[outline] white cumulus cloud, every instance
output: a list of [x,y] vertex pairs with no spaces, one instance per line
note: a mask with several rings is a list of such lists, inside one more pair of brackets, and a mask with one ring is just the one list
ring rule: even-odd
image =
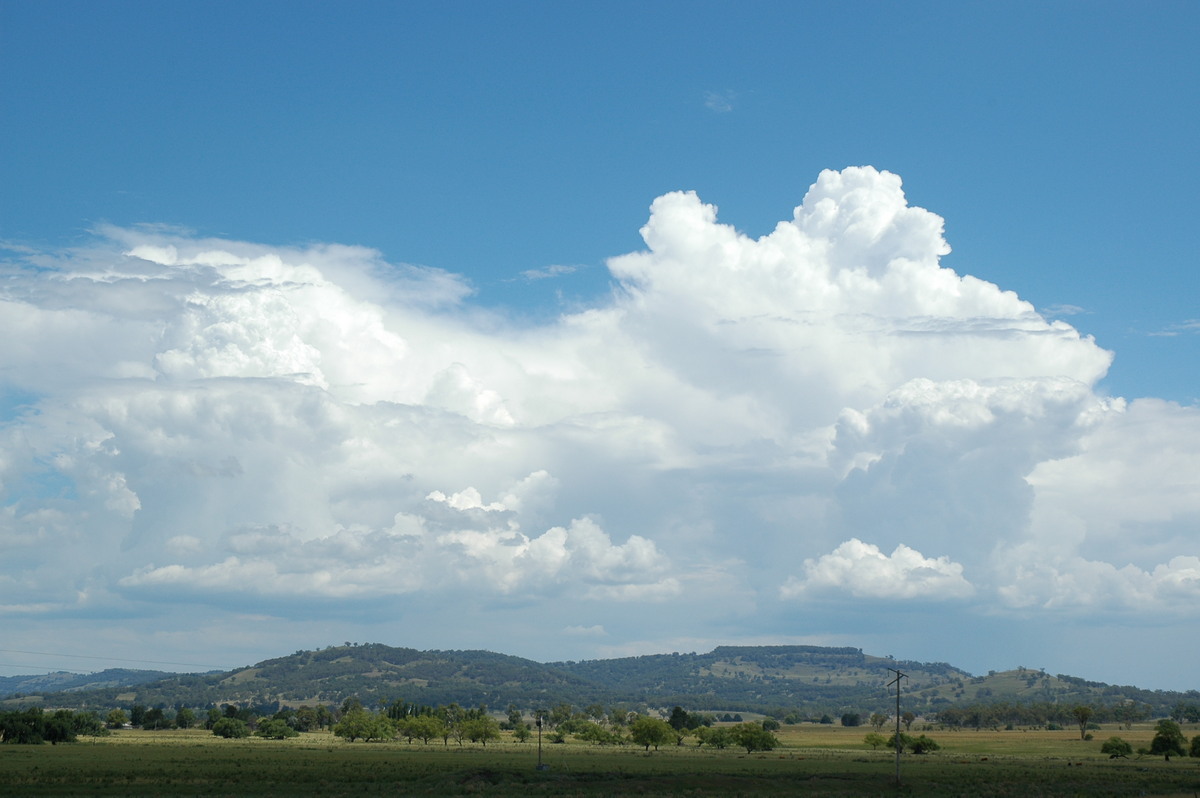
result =
[[961,598],[973,592],[972,586],[963,576],[963,566],[944,557],[926,558],[920,552],[902,544],[898,545],[891,555],[886,555],[875,545],[852,539],[842,543],[832,552],[804,562],[804,577],[790,579],[780,590],[784,598],[796,598],[815,594],[844,592],[860,598],[885,599],[923,599],[944,600]]
[[[640,249],[608,260],[615,288],[586,306],[538,325],[516,326],[471,306],[472,288],[463,278],[432,268],[386,263],[375,250],[329,244],[287,248],[211,238],[166,228],[99,228],[92,243],[64,252],[11,251],[0,288],[0,604],[8,617],[59,616],[167,617],[201,605],[213,613],[259,614],[258,601],[299,628],[315,602],[362,614],[363,623],[394,631],[401,617],[430,634],[454,631],[450,619],[486,609],[497,649],[513,634],[555,641],[567,627],[602,628],[609,642],[770,637],[801,596],[853,602],[957,600],[956,608],[1000,616],[1177,613],[1194,601],[1200,520],[1200,410],[1157,400],[1108,398],[1094,389],[1114,356],[1062,320],[1048,318],[1014,292],[941,265],[949,249],[941,216],[908,204],[899,176],[869,166],[822,172],[787,218],[757,239],[719,221],[717,208],[690,192],[671,192],[652,201]],[[566,273],[553,268],[528,271],[526,279]]]

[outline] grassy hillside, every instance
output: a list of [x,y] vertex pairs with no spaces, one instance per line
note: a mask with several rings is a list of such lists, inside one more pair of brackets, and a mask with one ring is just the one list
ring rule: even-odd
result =
[[[1166,715],[1179,703],[1200,705],[1200,694],[1141,690],[1023,669],[974,676],[948,664],[901,661],[864,654],[860,649],[809,646],[719,647],[706,654],[683,653],[548,664],[486,651],[421,651],[372,643],[303,651],[224,673],[168,675],[148,682],[132,671],[127,682],[102,674],[79,678],[95,680],[76,685],[50,679],[46,689],[23,689],[24,696],[0,701],[6,707],[40,703],[47,706],[97,710],[134,705],[210,707],[226,703],[252,707],[311,704],[337,705],[351,696],[377,708],[397,700],[434,705],[452,703],[501,709],[513,704],[524,711],[563,704],[644,707],[680,706],[699,712],[745,712],[802,717],[880,712],[895,708],[887,686],[897,668],[905,673],[903,707],[922,716],[972,704],[1067,707],[1082,703],[1098,707],[1135,707],[1143,714]],[[997,716],[1019,723],[1019,713],[1007,708]]]

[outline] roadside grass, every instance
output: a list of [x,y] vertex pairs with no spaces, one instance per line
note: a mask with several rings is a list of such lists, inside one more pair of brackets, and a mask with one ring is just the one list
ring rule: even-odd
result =
[[637,795],[698,796],[803,795],[814,796],[1056,796],[1193,795],[1200,792],[1200,761],[1188,758],[1111,760],[1099,753],[1100,742],[1115,733],[1137,745],[1149,742],[1150,728],[1094,732],[1096,740],[1084,742],[1067,730],[926,732],[944,746],[935,754],[902,757],[902,787],[894,786],[894,754],[885,750],[872,751],[861,739],[871,729],[802,725],[780,729],[782,747],[771,752],[719,751],[673,746],[648,753],[636,746],[598,746],[576,742],[543,745],[542,758],[547,770],[536,770],[537,743],[502,742],[484,747],[467,744],[348,743],[324,731],[281,741],[256,739],[224,740],[201,730],[150,732],[128,730],[68,745],[0,746],[0,793],[9,796],[329,796],[360,795],[633,796]]

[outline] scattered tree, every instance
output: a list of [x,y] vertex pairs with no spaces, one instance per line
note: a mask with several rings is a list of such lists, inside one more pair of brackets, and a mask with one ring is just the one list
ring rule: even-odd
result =
[[629,724],[630,738],[637,744],[642,744],[647,752],[652,745],[657,752],[660,745],[668,744],[676,740],[675,731],[666,721],[648,716],[639,716]]
[[113,709],[106,715],[106,725],[111,729],[119,729],[129,722],[129,718],[123,710],[119,709]]
[[689,728],[689,716],[687,712],[677,705],[672,710],[667,722],[671,727],[677,731],[683,731]]
[[428,745],[431,740],[443,737],[445,731],[444,722],[438,716],[431,714],[423,714],[407,718],[403,722],[402,733],[410,740],[415,737],[421,740],[423,744]]
[[864,736],[864,743],[871,746],[874,749],[878,749],[879,746],[887,743],[887,739],[882,734],[875,732],[871,732]]
[[345,738],[351,742],[361,738],[365,741],[388,739],[394,736],[395,728],[389,718],[384,714],[373,714],[359,705],[350,709],[334,727],[332,732],[337,736]]
[[752,722],[745,722],[730,728],[731,737],[738,746],[746,748],[748,754],[757,750],[766,751],[773,750],[778,744],[777,738],[770,732],[763,728],[761,724]]
[[573,714],[573,708],[571,704],[563,702],[557,705],[551,710],[547,719],[551,728],[556,727],[566,721],[570,720]]
[[1081,740],[1084,739],[1089,721],[1094,713],[1092,707],[1085,705],[1077,705],[1071,710],[1071,714],[1076,721],[1079,727]]
[[490,716],[481,713],[481,715],[464,720],[462,724],[464,734],[471,742],[478,742],[485,746],[489,740],[499,739],[500,733],[498,722]]
[[1185,746],[1186,740],[1178,724],[1174,721],[1167,719],[1162,719],[1156,726],[1156,733],[1151,742],[1149,753],[1154,754],[1163,754],[1165,760],[1169,761],[1172,754],[1183,756],[1188,755]]
[[861,716],[857,713],[844,713],[841,718],[841,725],[845,727],[858,727],[861,723]]
[[696,734],[698,745],[706,745],[722,750],[735,743],[728,727],[701,726],[696,729]]

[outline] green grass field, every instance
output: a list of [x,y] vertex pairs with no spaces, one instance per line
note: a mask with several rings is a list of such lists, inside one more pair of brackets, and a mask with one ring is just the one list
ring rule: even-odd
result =
[[59,746],[0,746],[0,794],[16,796],[334,796],[353,795],[685,796],[748,795],[869,796],[1073,796],[1200,795],[1200,760],[1149,758],[1111,761],[1099,753],[1100,741],[1116,733],[1138,746],[1149,744],[1150,726],[1126,732],[1103,729],[1088,743],[1071,731],[927,732],[943,746],[939,753],[902,757],[902,786],[894,785],[894,754],[861,744],[867,729],[804,725],[784,728],[779,734],[782,747],[766,754],[673,747],[648,754],[636,746],[602,747],[577,743],[543,746],[544,771],[536,770],[537,744],[421,746],[401,742],[347,743],[327,733],[313,733],[285,741],[219,739],[201,730],[156,732],[118,731],[107,737]]

